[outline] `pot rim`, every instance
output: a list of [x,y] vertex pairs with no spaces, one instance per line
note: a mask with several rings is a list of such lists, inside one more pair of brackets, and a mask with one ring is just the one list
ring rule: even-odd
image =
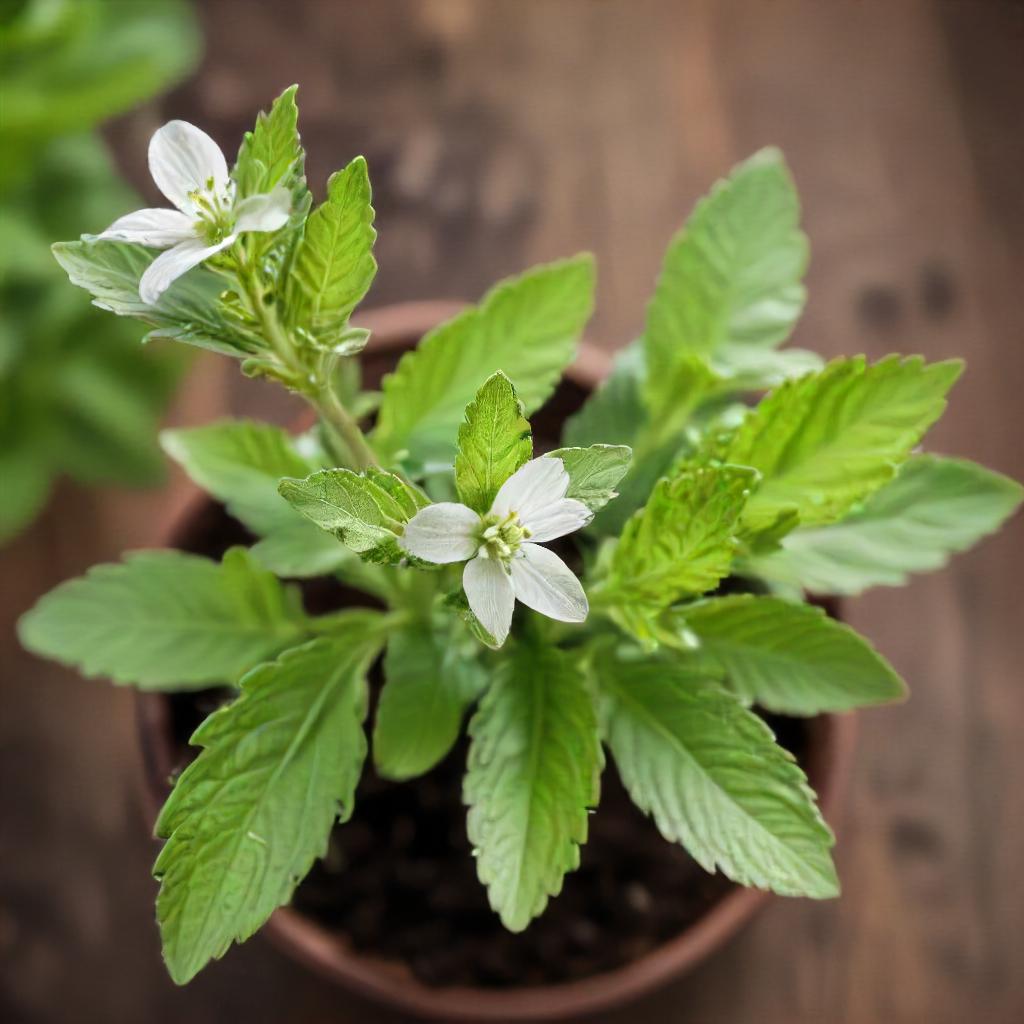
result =
[[[759,910],[776,897],[762,890],[738,887],[709,908],[693,925],[647,954],[619,968],[569,982],[520,988],[488,989],[465,986],[432,987],[418,981],[403,964],[353,952],[343,934],[330,931],[288,906],[277,909],[261,930],[279,949],[328,979],[343,984],[376,1001],[421,1017],[453,1021],[538,1021],[585,1016],[635,1000],[688,971],[720,949]],[[821,715],[809,720],[812,738],[807,772],[826,820],[835,828],[838,821],[841,798],[851,767],[856,740],[856,719],[854,713]],[[166,794],[164,781],[175,758],[165,694],[138,692],[136,698],[144,804],[153,821]],[[365,312],[358,322],[372,331],[369,347],[374,352],[394,352],[460,311],[467,304],[449,299],[394,304]],[[605,377],[613,361],[607,352],[584,339],[566,376],[592,388]],[[162,535],[169,547],[211,499],[197,488]]]

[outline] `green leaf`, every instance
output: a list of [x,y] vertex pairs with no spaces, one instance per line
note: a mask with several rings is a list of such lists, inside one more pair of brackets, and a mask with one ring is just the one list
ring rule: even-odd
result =
[[85,239],[78,241],[56,243],[51,250],[73,284],[90,292],[97,307],[122,316],[134,317],[155,327],[146,340],[161,338],[178,341],[224,354],[239,357],[255,350],[255,344],[222,317],[219,312],[223,282],[212,272],[200,265],[175,281],[154,306],[143,303],[138,292],[139,279],[159,252],[129,243]]
[[838,895],[838,882],[829,851],[834,839],[816,807],[804,774],[790,754],[777,745],[764,722],[716,684],[655,660],[626,663],[597,658],[605,734],[621,778],[634,803],[652,818],[665,839],[680,843],[708,871],[719,869],[737,883],[767,889],[783,895],[826,898]]
[[200,40],[191,6],[174,0],[149,0],[144,5],[77,0],[73,3],[35,3],[16,5],[14,12],[4,12],[4,58],[0,63],[0,93],[3,97],[3,129],[5,140],[5,165],[26,146],[56,135],[90,127],[132,108],[183,78],[196,63],[200,50]]
[[181,690],[234,681],[255,664],[303,638],[307,624],[297,596],[284,589],[273,575],[259,567],[244,548],[228,550],[221,563],[175,551],[145,551],[128,554],[122,563],[95,566],[84,576],[61,584],[42,598],[19,622],[19,637],[28,650],[78,668],[86,676],[102,675],[149,690]]
[[787,337],[804,306],[805,294],[801,281],[807,266],[807,240],[799,228],[799,202],[781,153],[767,148],[740,165],[701,202],[668,248],[653,300],[648,308],[644,337],[647,370],[646,387],[648,401],[652,410],[669,410],[677,398],[679,360],[695,356],[714,366],[716,356],[729,360],[732,350],[744,347],[773,348]]
[[579,500],[595,513],[618,495],[615,488],[629,469],[632,452],[627,446],[598,444],[585,448],[563,448],[547,453],[546,457],[560,459],[570,477],[570,482],[566,497]]
[[566,446],[585,447],[598,443],[633,445],[647,421],[647,413],[642,396],[643,366],[643,353],[639,344],[634,343],[616,355],[609,375],[587,399],[580,410],[566,421],[562,439]]
[[803,349],[791,348],[776,350],[736,346],[728,347],[719,353],[715,360],[715,370],[722,380],[721,390],[763,390],[776,387],[787,380],[800,377],[823,369],[824,361],[817,353]]
[[469,808],[467,824],[469,838],[474,848],[479,879],[488,889],[489,903],[510,931],[521,932],[561,890],[564,875],[579,866],[579,847],[587,839],[588,809],[597,805],[602,761],[594,710],[583,680],[567,656],[550,647],[517,645],[502,665],[470,723],[471,744],[463,796]]
[[455,479],[460,502],[482,514],[488,512],[501,485],[532,457],[533,446],[530,425],[523,415],[522,406],[509,379],[501,372],[491,376],[478,391],[474,400],[466,408],[464,421],[458,430],[458,449],[455,460]]
[[300,516],[277,490],[281,478],[306,475],[317,467],[317,461],[300,453],[295,438],[280,428],[247,420],[225,420],[201,427],[163,431],[160,440],[167,454],[182,466],[194,482],[227,506],[229,512],[250,530],[264,538],[251,549],[259,562],[279,576],[310,578],[337,570],[346,559],[346,551],[337,541]]
[[784,539],[782,551],[746,561],[745,566],[758,575],[817,593],[856,595],[873,586],[897,586],[906,582],[909,574],[942,568],[953,553],[966,550],[983,537],[997,530],[1021,503],[1024,491],[1016,481],[967,461],[920,454],[904,463],[895,479],[876,492],[865,503],[837,524],[796,531]]
[[402,357],[396,370],[383,379],[383,395],[373,443],[385,461],[400,458],[421,463],[452,460],[453,442],[466,405],[472,400],[481,381],[500,370],[510,378],[527,415],[539,407],[552,391],[565,365],[571,360],[577,338],[590,315],[593,303],[594,273],[593,258],[587,255],[540,266],[494,287],[477,307],[471,307],[427,334],[416,349]]
[[384,664],[384,685],[378,702],[373,737],[374,764],[382,777],[397,780],[414,778],[433,768],[449,751],[457,739],[464,711],[482,690],[486,677],[475,657],[476,644],[459,643],[455,631],[436,629],[421,622],[394,631],[390,634]]
[[227,506],[229,512],[255,533],[266,534],[284,526],[302,522],[277,490],[280,477],[304,476],[316,467],[296,450],[294,439],[281,428],[248,420],[223,420],[203,427],[162,431],[161,443],[166,453],[183,467],[193,481]]
[[763,400],[736,433],[727,452],[728,461],[754,467],[762,474],[762,482],[744,510],[744,524],[752,533],[771,524],[784,510],[795,509],[804,525],[822,524],[842,517],[853,505],[889,481],[931,424],[944,411],[946,393],[962,371],[962,362],[954,360],[928,365],[919,357],[891,357],[869,366],[863,357],[834,361],[821,372],[786,383]]
[[304,153],[297,128],[298,112],[296,101],[297,85],[292,85],[274,100],[269,113],[260,111],[253,130],[245,133],[233,172],[241,197],[270,192],[279,183],[291,185],[293,179],[303,175]]
[[658,481],[646,506],[629,520],[612,557],[611,570],[601,599],[612,603],[618,620],[642,640],[650,639],[645,621],[681,597],[700,594],[715,587],[729,572],[735,548],[734,529],[756,476],[748,469],[732,466],[690,468]]
[[365,159],[357,156],[344,170],[332,175],[328,182],[328,199],[310,214],[294,259],[293,280],[298,287],[295,297],[301,308],[300,320],[325,347],[331,347],[342,340],[351,313],[367,292],[376,274],[377,265],[372,252],[376,234],[373,225],[374,211],[371,205],[371,191]]
[[351,620],[335,634],[285,652],[277,661],[258,666],[243,679],[241,695],[231,704],[208,717],[190,741],[204,750],[179,778],[156,824],[157,836],[167,839],[153,869],[161,884],[157,907],[166,964],[175,983],[185,984],[211,959],[222,957],[233,941],[243,941],[255,932],[276,908],[287,901],[316,858],[325,855],[332,823],[349,818],[367,747],[362,727],[367,705],[365,671],[376,650],[377,637],[366,630],[373,613],[353,613]]
[[676,617],[699,639],[700,647],[692,656],[702,670],[724,673],[728,687],[747,703],[757,703],[768,710],[791,715],[809,715],[846,710],[900,699],[906,695],[905,685],[888,662],[852,629],[827,617],[821,609],[766,596],[736,595],[711,599],[679,610]]
[[4,482],[4,500],[0,502],[0,546],[9,540],[31,521],[45,503],[50,493],[52,482],[52,471],[42,455],[31,443],[16,445],[6,444],[0,447],[0,477]]
[[409,519],[430,502],[422,493],[396,476],[377,470],[361,475],[347,469],[330,469],[315,473],[302,480],[286,478],[280,482],[279,491],[293,507],[322,529],[332,534],[348,547],[370,561],[392,564],[408,557],[396,543]]

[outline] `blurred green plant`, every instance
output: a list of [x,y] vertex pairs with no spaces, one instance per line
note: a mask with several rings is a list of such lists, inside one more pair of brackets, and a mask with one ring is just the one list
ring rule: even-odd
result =
[[180,80],[195,65],[200,42],[190,8],[180,0],[144,0],[126,5],[105,0],[0,0],[0,281],[0,475],[5,499],[0,505],[0,544],[12,537],[34,517],[47,498],[56,476],[65,473],[84,483],[115,482],[141,486],[159,482],[163,470],[155,435],[159,418],[184,363],[179,352],[141,349],[141,331],[126,321],[112,321],[61,285],[64,278],[49,249],[51,239],[79,233],[85,226],[106,222],[139,204],[131,190],[117,180],[106,147],[90,130],[103,120],[127,110]]

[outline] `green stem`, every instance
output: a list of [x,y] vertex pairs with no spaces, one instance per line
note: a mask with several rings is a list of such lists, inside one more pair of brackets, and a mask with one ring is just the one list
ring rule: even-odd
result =
[[294,345],[288,332],[281,323],[275,305],[266,305],[254,276],[240,257],[239,264],[249,304],[264,336],[282,365],[302,379],[308,379],[309,389],[302,388],[303,394],[313,406],[328,429],[328,441],[336,441],[331,454],[361,471],[379,464],[357,421],[340,401],[331,384],[331,375],[323,359],[314,373],[297,359]]
[[356,420],[341,402],[328,381],[324,381],[317,396],[311,399],[324,421],[340,439],[349,453],[355,469],[361,470],[379,465],[375,454],[366,439]]

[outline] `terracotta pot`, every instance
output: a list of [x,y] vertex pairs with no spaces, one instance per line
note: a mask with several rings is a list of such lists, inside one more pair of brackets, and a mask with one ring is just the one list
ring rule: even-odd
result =
[[[334,981],[385,1004],[422,1017],[454,1021],[506,1021],[571,1020],[633,1000],[687,972],[725,944],[772,896],[757,890],[736,888],[715,904],[689,928],[644,957],[618,969],[573,982],[519,989],[432,988],[418,981],[403,964],[354,953],[344,938],[287,907],[275,911],[263,931],[287,954]],[[856,724],[853,715],[824,715],[808,722],[807,773],[826,817],[834,826],[853,751]],[[393,364],[398,354],[412,345],[431,327],[457,312],[461,304],[449,302],[396,304],[365,315],[360,322],[375,332],[364,358],[367,380],[374,381]],[[181,758],[171,733],[169,701],[161,695],[139,694],[138,713],[147,803],[153,817],[169,792],[168,779]],[[611,361],[607,353],[586,341],[567,376],[581,391],[591,391],[607,372]],[[164,538],[168,547],[184,546],[209,520],[212,503],[199,493]]]

